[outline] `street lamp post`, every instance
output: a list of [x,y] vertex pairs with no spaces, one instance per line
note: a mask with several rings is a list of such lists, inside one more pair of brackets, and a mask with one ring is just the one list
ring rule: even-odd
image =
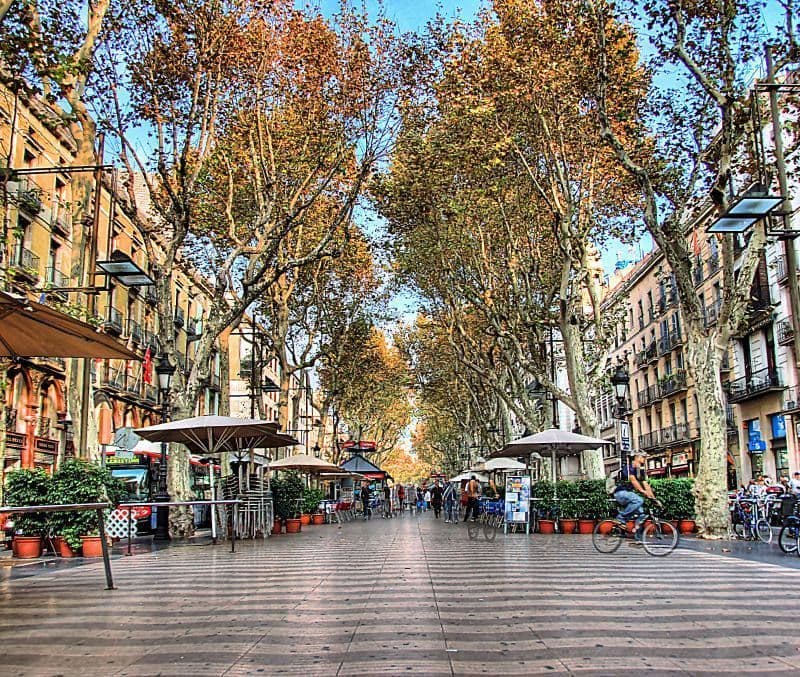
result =
[[615,371],[610,378],[614,391],[617,402],[615,413],[615,418],[619,421],[618,430],[618,445],[620,453],[620,468],[625,468],[628,464],[628,460],[631,449],[631,445],[630,428],[627,420],[627,401],[630,378],[621,361],[617,366]]
[[[171,380],[177,368],[169,360],[166,355],[163,355],[155,369],[158,378],[159,390],[162,408],[161,413],[161,422],[166,423],[169,416],[169,400]],[[161,446],[159,473],[158,492],[154,498],[155,502],[170,502],[167,484],[167,443],[162,441]],[[157,522],[154,540],[161,541],[170,541],[169,528],[169,507],[162,506],[157,509]]]

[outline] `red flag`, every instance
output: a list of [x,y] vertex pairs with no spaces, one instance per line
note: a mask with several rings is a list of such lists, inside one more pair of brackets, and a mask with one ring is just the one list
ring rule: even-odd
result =
[[152,359],[151,350],[149,346],[148,346],[145,353],[142,371],[142,376],[144,384],[152,384]]

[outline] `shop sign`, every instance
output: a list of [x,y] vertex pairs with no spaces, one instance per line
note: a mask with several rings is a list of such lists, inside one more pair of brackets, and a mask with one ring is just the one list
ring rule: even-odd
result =
[[25,436],[20,433],[10,432],[6,432],[6,448],[25,449]]
[[748,450],[752,453],[763,453],[766,449],[766,441],[761,439],[760,423],[759,419],[753,419],[747,422],[748,436]]
[[35,451],[55,455],[58,453],[58,441],[54,440],[38,438],[35,441]]
[[772,435],[773,439],[782,439],[786,438],[786,432],[785,419],[782,414],[771,415]]
[[672,466],[679,466],[688,465],[688,455],[685,451],[680,453],[673,453],[671,461]]
[[528,523],[529,520],[528,515],[530,507],[530,490],[531,480],[530,476],[508,476],[506,480],[505,507],[505,518],[507,523]]

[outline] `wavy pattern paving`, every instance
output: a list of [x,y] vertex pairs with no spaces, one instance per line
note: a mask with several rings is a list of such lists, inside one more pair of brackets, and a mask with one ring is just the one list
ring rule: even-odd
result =
[[753,674],[800,672],[800,640],[798,633],[800,571],[682,549],[662,561],[625,546],[612,557],[595,554],[588,537],[499,536],[495,542],[469,541],[463,525],[452,527],[425,517],[311,528],[299,536],[276,536],[267,542],[247,543],[233,556],[223,547],[178,547],[114,561],[118,591],[103,591],[101,564],[7,582],[1,590],[0,635],[4,649],[1,675],[206,675],[285,674],[308,675],[406,674],[444,675],[567,674]]

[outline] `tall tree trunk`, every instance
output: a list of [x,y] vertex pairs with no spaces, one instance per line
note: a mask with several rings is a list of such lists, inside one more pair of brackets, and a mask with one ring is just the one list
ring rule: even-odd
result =
[[687,364],[694,379],[699,409],[699,419],[703,424],[700,446],[700,459],[695,461],[697,472],[693,489],[695,498],[697,519],[701,535],[707,538],[720,538],[725,536],[728,530],[727,491],[727,439],[724,403],[725,399],[720,378],[721,351],[716,344],[716,332],[709,337],[687,328]]

